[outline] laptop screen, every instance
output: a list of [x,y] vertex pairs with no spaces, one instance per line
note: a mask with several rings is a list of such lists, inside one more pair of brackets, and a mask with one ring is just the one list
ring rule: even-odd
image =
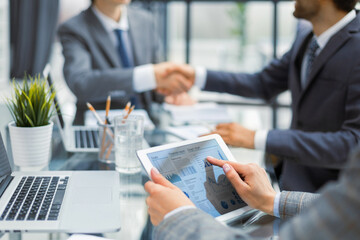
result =
[[2,138],[1,133],[0,134],[0,178],[4,177],[2,176],[10,175],[12,171],[11,170],[11,166],[10,166],[7,154]]

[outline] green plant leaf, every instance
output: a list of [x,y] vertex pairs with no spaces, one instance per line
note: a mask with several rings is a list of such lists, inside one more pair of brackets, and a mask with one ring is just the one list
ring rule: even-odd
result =
[[43,126],[48,124],[50,120],[54,113],[53,106],[55,95],[54,87],[47,84],[46,80],[42,79],[41,78],[39,73],[33,77],[26,74],[21,85],[13,79],[13,91],[11,99],[7,99],[7,106],[16,124],[16,126],[27,127]]
[[25,115],[26,118],[29,122],[31,127],[35,127],[35,125],[28,115],[26,113]]

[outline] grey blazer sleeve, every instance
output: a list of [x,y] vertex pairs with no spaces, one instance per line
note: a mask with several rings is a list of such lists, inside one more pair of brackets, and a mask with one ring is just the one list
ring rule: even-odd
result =
[[178,213],[161,222],[154,230],[153,234],[153,238],[157,240],[203,240],[220,239],[224,240],[241,239],[249,239],[249,237],[244,233],[237,229],[228,227],[225,225],[217,221],[211,216],[198,209],[189,209]]
[[280,234],[280,239],[359,239],[360,233],[360,160],[360,149],[357,150],[352,156],[346,168],[342,173],[339,180],[336,184],[329,184],[321,190],[321,196],[315,201],[305,210],[298,216],[294,218],[282,227]]
[[[325,188],[321,190],[321,195],[313,194],[297,193],[289,194],[284,191],[281,201],[292,202],[291,206],[286,206],[287,215],[295,210],[302,213],[287,222],[280,230],[280,239],[358,239],[360,235],[360,156],[360,147],[353,154],[346,168],[342,173],[339,180],[336,184],[328,184]],[[210,216],[197,209],[190,209],[178,213],[161,222],[159,226],[154,229],[154,239],[202,239],[206,240],[217,239],[246,239],[251,237],[239,230],[227,227],[215,220]]]
[[280,217],[283,218],[293,217],[293,216],[298,214],[309,207],[313,201],[320,197],[320,195],[318,194],[309,193],[301,192],[296,192],[282,191],[280,197],[279,209]]

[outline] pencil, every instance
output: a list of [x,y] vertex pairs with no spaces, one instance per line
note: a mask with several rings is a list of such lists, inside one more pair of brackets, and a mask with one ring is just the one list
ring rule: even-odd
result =
[[109,95],[106,102],[106,106],[105,119],[105,124],[107,124],[107,121],[110,108],[111,102],[111,96]]
[[[108,115],[110,107],[111,101],[111,96],[109,95],[106,102],[105,119],[104,121],[105,125],[103,129],[103,133],[101,145],[100,158],[102,159],[106,149],[105,145],[106,135],[105,136],[107,127],[106,125],[108,124]],[[109,157],[108,156],[107,154],[105,160]]]
[[108,159],[111,153],[111,152],[113,145],[114,144],[111,144],[108,149],[107,153],[105,157],[106,161]]
[[129,110],[129,109],[131,105],[131,104],[130,100],[126,105],[125,109],[124,109],[127,114]]

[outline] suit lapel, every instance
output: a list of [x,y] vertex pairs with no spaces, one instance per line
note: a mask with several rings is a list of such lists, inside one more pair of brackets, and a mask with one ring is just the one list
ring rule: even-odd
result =
[[111,64],[115,67],[121,67],[121,65],[117,51],[107,32],[90,7],[86,11],[86,17],[89,22],[90,33],[98,46],[104,53],[104,54],[108,59]]
[[304,89],[304,92],[308,89],[312,82],[316,80],[316,76],[324,65],[333,54],[337,52],[346,41],[350,38],[350,34],[347,33],[349,32],[342,32],[344,33],[339,33],[333,36],[326,45],[325,47],[316,58],[315,60],[306,85]]
[[360,23],[359,20],[359,13],[356,18],[345,27],[333,36],[329,41],[324,48],[320,53],[315,59],[312,69],[310,73],[309,79],[306,85],[302,94],[303,95],[306,91],[317,78],[316,76],[317,76],[323,66],[325,65],[329,58],[335,54],[351,36],[351,33],[360,31],[359,30]]
[[293,52],[294,52],[292,61],[294,64],[294,72],[291,73],[291,79],[295,79],[291,82],[293,82],[295,89],[294,87],[293,91],[295,90],[298,95],[301,94],[302,89],[301,84],[301,67],[303,56],[304,54],[309,40],[312,36],[312,28],[308,28],[297,34],[297,42],[294,46],[294,48]]

